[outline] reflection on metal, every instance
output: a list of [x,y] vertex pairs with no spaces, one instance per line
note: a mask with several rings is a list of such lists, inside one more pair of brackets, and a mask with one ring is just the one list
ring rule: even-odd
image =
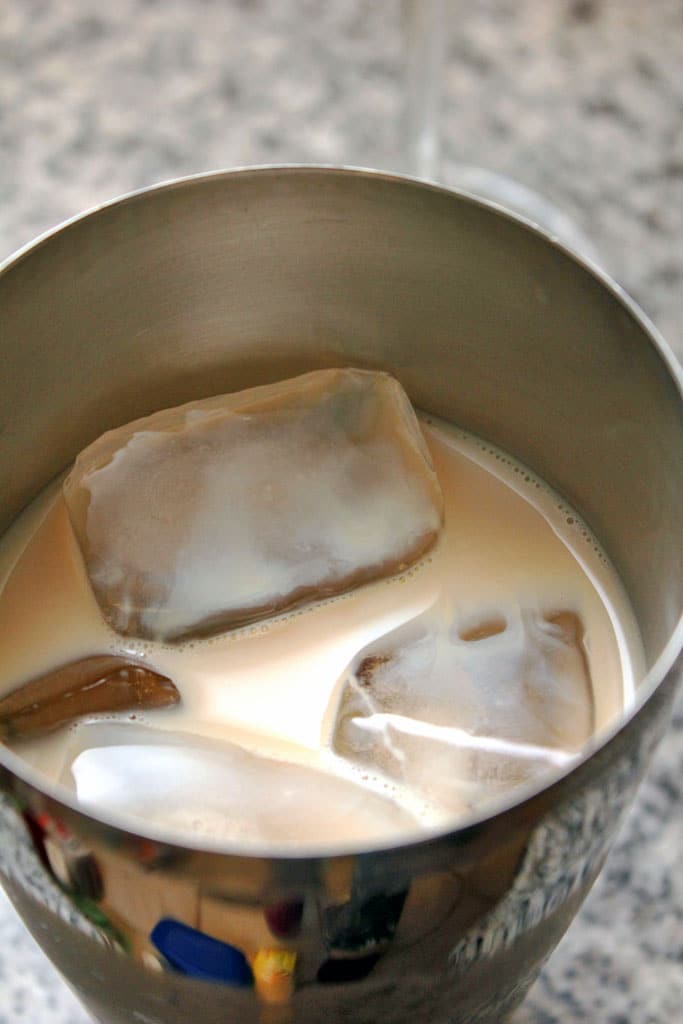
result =
[[[548,792],[486,824],[423,846],[351,857],[298,861],[231,857],[168,846],[110,828],[59,804],[5,772],[0,775],[0,874],[38,940],[68,975],[49,939],[55,917],[93,949],[109,950],[103,966],[114,986],[121,957],[138,965],[134,990],[142,1008],[151,997],[200,983],[206,1008],[249,998],[239,1011],[244,1021],[324,1020],[326,1006],[374,1006],[372,1021],[397,1020],[381,993],[403,990],[416,1020],[439,1020],[439,1008],[451,999],[463,1012],[450,1020],[489,1024],[519,1001],[601,867],[611,839],[643,773],[665,720],[673,684],[592,761]],[[514,965],[513,977],[498,976],[502,957]],[[153,1018],[164,1023],[181,1020],[173,1014]]]

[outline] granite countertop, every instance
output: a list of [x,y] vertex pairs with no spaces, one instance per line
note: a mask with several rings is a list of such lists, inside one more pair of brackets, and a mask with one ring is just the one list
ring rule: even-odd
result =
[[[306,161],[402,168],[399,141],[401,31],[398,0],[121,0],[108,7],[92,0],[5,0],[0,9],[0,259],[63,218],[133,188],[178,175],[233,165]],[[601,264],[643,305],[679,356],[683,356],[683,263],[680,250],[683,222],[683,17],[679,0],[569,0],[545,5],[533,0],[495,0],[474,4],[446,0],[448,24],[439,179],[457,185],[464,164],[482,166],[511,176],[554,202],[589,240]],[[683,700],[679,700],[673,723],[609,861],[584,908],[541,975],[513,1024],[667,1024],[680,1018],[683,1001]],[[86,1016],[0,896],[0,1023],[85,1024]]]

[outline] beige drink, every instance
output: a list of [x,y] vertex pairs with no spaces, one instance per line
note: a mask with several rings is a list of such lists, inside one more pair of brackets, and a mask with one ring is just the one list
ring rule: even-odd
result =
[[[0,696],[57,665],[92,654],[125,654],[173,680],[183,697],[180,706],[147,714],[94,715],[44,737],[14,744],[16,751],[45,776],[73,788],[84,805],[106,814],[129,814],[138,829],[163,827],[186,833],[260,843],[393,841],[454,823],[502,793],[572,761],[589,738],[629,704],[643,665],[637,625],[618,577],[577,515],[550,489],[507,455],[442,422],[419,418],[443,492],[446,522],[434,549],[410,569],[336,597],[206,639],[172,645],[120,636],[106,624],[88,581],[60,491],[48,493],[29,510],[4,539],[1,554],[5,584],[0,600]],[[393,638],[401,645],[400,684],[405,689],[405,666],[413,665],[414,690],[405,704],[391,705]],[[369,664],[384,671],[365,689]],[[359,712],[354,693],[367,702]]]

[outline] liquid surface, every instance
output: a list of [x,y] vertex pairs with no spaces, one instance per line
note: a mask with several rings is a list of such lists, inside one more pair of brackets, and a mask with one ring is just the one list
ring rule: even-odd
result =
[[506,790],[576,758],[586,740],[628,706],[643,666],[637,625],[618,577],[581,521],[550,489],[507,455],[448,425],[420,417],[444,496],[445,528],[428,557],[408,571],[286,615],[212,638],[174,646],[117,636],[105,622],[91,590],[60,491],[45,495],[13,526],[0,547],[0,605],[0,697],[55,666],[93,654],[127,654],[173,680],[183,696],[180,707],[134,715],[94,716],[46,737],[15,744],[15,751],[51,780],[65,783],[87,807],[130,814],[142,830],[145,823],[223,839],[286,842],[390,841],[449,825]]

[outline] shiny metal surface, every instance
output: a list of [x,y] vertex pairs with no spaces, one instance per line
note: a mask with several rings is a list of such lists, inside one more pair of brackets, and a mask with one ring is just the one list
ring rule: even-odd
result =
[[[640,621],[651,665],[671,638],[683,608],[683,410],[675,373],[636,312],[611,287],[530,228],[465,197],[388,176],[294,167],[193,178],[129,197],[68,225],[8,263],[0,275],[0,317],[5,368],[0,396],[4,525],[81,447],[106,428],[175,402],[265,382],[323,365],[381,366],[395,372],[418,406],[464,425],[520,457],[553,484],[587,519],[622,573]],[[519,1001],[570,921],[603,863],[609,843],[666,722],[675,682],[670,672],[635,716],[593,757],[555,785],[484,822],[417,846],[337,857],[261,858],[189,849],[132,835],[81,814],[8,769],[1,769],[0,874],[33,934],[99,1019],[106,1022],[267,1021],[416,1021],[497,1024]],[[154,928],[168,917],[224,945],[212,947],[222,964],[221,983],[190,976],[186,960],[160,956]]]

